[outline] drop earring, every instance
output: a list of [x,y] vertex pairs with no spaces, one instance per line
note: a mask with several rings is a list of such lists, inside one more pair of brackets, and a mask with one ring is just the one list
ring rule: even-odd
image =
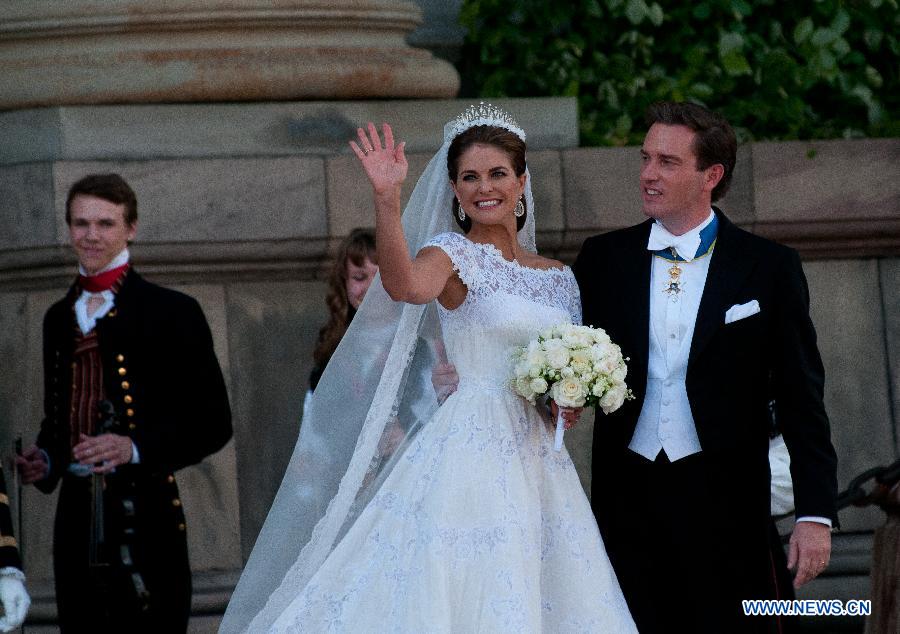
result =
[[525,213],[525,208],[522,200],[519,199],[516,204],[514,211],[514,215],[517,217],[522,217]]

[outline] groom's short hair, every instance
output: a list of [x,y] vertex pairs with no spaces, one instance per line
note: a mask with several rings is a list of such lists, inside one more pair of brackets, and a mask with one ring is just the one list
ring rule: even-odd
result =
[[700,105],[688,102],[659,102],[651,105],[647,110],[646,119],[648,128],[655,123],[686,126],[696,133],[692,148],[697,158],[697,170],[704,170],[717,163],[724,166],[724,176],[713,190],[711,196],[713,202],[719,200],[727,191],[731,182],[736,161],[737,142],[734,130],[724,117]]

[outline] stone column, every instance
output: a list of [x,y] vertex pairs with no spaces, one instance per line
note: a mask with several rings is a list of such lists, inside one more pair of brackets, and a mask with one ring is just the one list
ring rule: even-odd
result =
[[405,43],[405,38],[421,21],[421,10],[413,3],[396,0],[280,0],[258,1],[218,0],[49,0],[7,3],[0,18],[0,109],[69,104],[134,103],[392,98],[443,98],[455,96],[460,81],[453,66]]

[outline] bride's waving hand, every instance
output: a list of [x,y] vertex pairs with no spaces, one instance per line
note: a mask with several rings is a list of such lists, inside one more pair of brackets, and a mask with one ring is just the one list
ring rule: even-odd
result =
[[354,141],[350,141],[350,145],[354,152],[360,160],[376,194],[398,191],[405,180],[408,170],[408,165],[405,155],[405,141],[395,145],[392,129],[389,124],[383,123],[384,144],[382,145],[380,137],[374,123],[368,122],[368,134],[362,128],[358,128],[359,144]]
[[367,130],[358,129],[359,143],[350,140],[350,145],[362,165],[373,188],[376,213],[376,239],[382,284],[392,300],[416,304],[423,304],[435,299],[443,292],[453,273],[452,263],[447,255],[438,249],[425,249],[414,258],[410,257],[407,242],[401,225],[401,188],[408,171],[408,165],[404,151],[406,142],[395,143],[393,132],[388,123],[382,125],[383,143],[375,125],[369,121]]

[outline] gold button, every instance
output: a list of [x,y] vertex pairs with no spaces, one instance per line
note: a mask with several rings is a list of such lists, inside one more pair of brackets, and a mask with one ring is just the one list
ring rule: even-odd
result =
[[125,390],[129,390],[130,388],[130,383],[127,381],[123,381],[121,384],[122,389]]
[[121,376],[125,376],[127,373],[127,371],[125,367],[120,367],[118,370],[118,374]]
[[176,498],[172,500],[172,505],[175,507],[179,507],[181,506],[181,502],[180,499]]
[[133,402],[133,398],[129,395],[125,395],[123,399],[126,404],[130,404]]
[[183,523],[179,523],[178,526],[178,530],[182,532],[184,532],[186,529],[186,525]]
[[136,424],[130,422],[128,426],[129,430],[132,430],[136,429]]
[[126,411],[126,415],[129,417],[133,417],[134,415],[134,410],[130,408],[129,407]]
[[116,357],[116,361],[120,363],[124,362],[124,357],[122,354],[118,354]]
[[175,481],[175,476],[170,474],[167,478],[167,482],[170,483],[174,483]]
[[115,317],[117,314],[117,310],[115,309],[113,309],[109,311],[108,316],[111,317]]

